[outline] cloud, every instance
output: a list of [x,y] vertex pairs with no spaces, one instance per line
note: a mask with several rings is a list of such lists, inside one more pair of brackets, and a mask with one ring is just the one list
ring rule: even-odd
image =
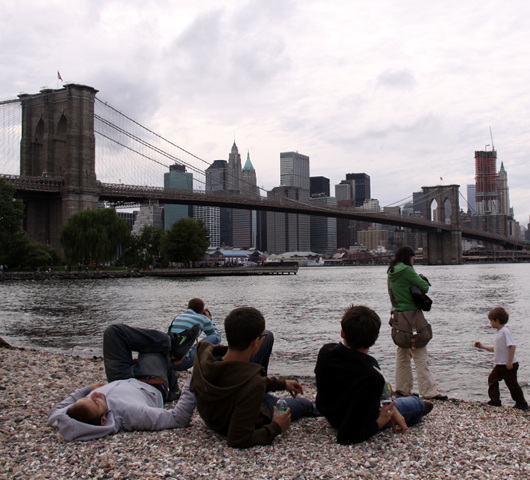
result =
[[376,82],[378,85],[389,88],[405,89],[409,89],[414,87],[417,83],[415,78],[413,74],[410,70],[386,70],[378,75]]

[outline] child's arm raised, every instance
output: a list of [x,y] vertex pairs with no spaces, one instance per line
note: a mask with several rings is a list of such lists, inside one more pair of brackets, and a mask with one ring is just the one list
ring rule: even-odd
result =
[[[494,347],[492,346],[486,346],[481,343],[482,342],[476,341],[474,345],[476,348],[483,349],[487,351],[492,352],[494,351]],[[513,356],[512,357],[513,359]]]

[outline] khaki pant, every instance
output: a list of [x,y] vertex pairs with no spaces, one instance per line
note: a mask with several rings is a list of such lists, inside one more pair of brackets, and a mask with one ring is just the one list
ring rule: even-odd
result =
[[414,359],[415,368],[418,381],[419,394],[426,398],[431,398],[439,394],[436,382],[432,374],[429,369],[429,360],[426,346],[415,349],[405,349],[397,346],[396,361],[396,368],[395,379],[396,385],[395,390],[400,392],[406,396],[412,395],[413,381],[413,377],[411,359]]

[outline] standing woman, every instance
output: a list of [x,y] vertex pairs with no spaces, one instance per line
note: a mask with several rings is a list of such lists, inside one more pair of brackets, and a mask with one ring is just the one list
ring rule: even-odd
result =
[[[429,285],[427,280],[419,276],[413,268],[415,256],[414,250],[409,246],[402,246],[396,251],[387,271],[389,292],[392,303],[392,316],[390,320],[391,325],[396,322],[401,325],[406,322],[407,326],[411,319],[420,319],[425,323],[422,310],[415,304],[409,287],[415,285],[424,293],[428,293]],[[395,388],[397,396],[412,396],[413,380],[411,358],[414,361],[420,395],[427,399],[447,400],[447,396],[440,394],[433,376],[429,369],[429,360],[426,346],[411,348],[402,348],[398,344],[396,358]]]

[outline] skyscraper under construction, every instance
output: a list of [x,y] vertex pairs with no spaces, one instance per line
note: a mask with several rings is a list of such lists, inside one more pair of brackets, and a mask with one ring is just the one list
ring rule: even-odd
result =
[[490,151],[475,151],[475,170],[476,174],[475,178],[476,186],[475,198],[476,202],[476,211],[477,215],[494,214],[499,213],[498,200],[497,179],[498,177],[496,167],[497,152],[493,149]]

